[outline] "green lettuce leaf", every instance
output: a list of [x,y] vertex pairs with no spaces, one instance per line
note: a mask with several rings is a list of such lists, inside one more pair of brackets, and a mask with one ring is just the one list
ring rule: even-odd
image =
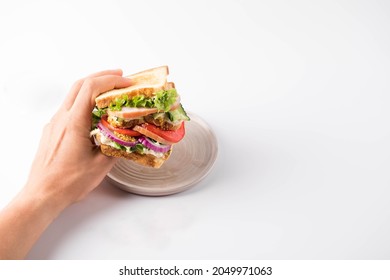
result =
[[157,92],[154,98],[154,103],[156,108],[160,111],[168,112],[173,104],[176,102],[177,97],[177,93],[175,89],[170,89],[168,90],[164,90]]
[[101,109],[95,107],[92,112],[92,129],[96,128],[97,125],[103,115],[106,114],[107,108]]
[[178,95],[175,89],[171,89],[167,90],[162,90],[157,92],[154,96],[150,98],[140,95],[135,96],[130,99],[127,95],[125,95],[116,98],[111,102],[109,106],[110,110],[115,111],[120,111],[124,107],[150,108],[156,108],[160,111],[168,112],[171,107],[175,102],[178,96]]

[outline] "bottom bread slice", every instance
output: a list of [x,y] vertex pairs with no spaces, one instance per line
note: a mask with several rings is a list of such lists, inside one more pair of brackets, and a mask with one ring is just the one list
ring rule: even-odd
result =
[[160,168],[165,161],[170,157],[172,150],[172,148],[161,157],[157,157],[151,154],[141,154],[136,152],[130,153],[127,152],[122,150],[117,149],[108,145],[102,144],[100,146],[102,153],[108,156],[111,156],[120,158],[124,158],[128,160],[131,160],[139,164],[155,168]]

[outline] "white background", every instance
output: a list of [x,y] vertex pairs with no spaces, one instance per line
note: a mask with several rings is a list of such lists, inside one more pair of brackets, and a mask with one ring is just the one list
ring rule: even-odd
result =
[[219,155],[213,172],[202,182],[190,190],[177,195],[155,198],[133,195],[122,191],[105,182],[83,201],[68,208],[47,230],[27,257],[33,259],[388,259],[390,255],[390,177],[390,125],[390,81],[390,1],[54,1],[1,1],[0,6],[0,95],[3,118],[0,141],[3,162],[1,171],[0,206],[6,205],[24,184],[44,125],[56,110],[74,81],[93,72],[110,68],[122,68],[127,75],[151,67],[167,64],[187,110],[196,113],[209,123],[218,137]]

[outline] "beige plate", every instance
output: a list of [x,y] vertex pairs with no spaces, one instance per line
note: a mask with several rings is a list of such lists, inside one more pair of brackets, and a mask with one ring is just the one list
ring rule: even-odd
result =
[[172,153],[169,159],[165,162],[161,168],[157,169],[142,166],[128,160],[120,159],[107,176],[112,182],[115,185],[121,189],[136,194],[152,196],[160,196],[173,194],[184,191],[193,186],[207,176],[213,166],[217,156],[218,150],[217,139],[211,128],[199,117],[193,114],[189,114],[191,121],[186,123],[186,134],[183,140],[174,146]]

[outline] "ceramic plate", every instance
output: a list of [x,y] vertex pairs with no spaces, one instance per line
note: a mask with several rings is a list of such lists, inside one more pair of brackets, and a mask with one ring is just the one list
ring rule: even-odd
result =
[[160,196],[173,194],[184,191],[196,184],[208,175],[217,157],[218,149],[217,140],[215,135],[211,128],[198,116],[194,114],[189,114],[191,121],[186,123],[186,134],[183,140],[174,146],[170,158],[165,162],[161,168],[157,169],[142,166],[128,160],[120,159],[107,176],[112,182],[115,185],[121,189],[132,193],[151,196]]

